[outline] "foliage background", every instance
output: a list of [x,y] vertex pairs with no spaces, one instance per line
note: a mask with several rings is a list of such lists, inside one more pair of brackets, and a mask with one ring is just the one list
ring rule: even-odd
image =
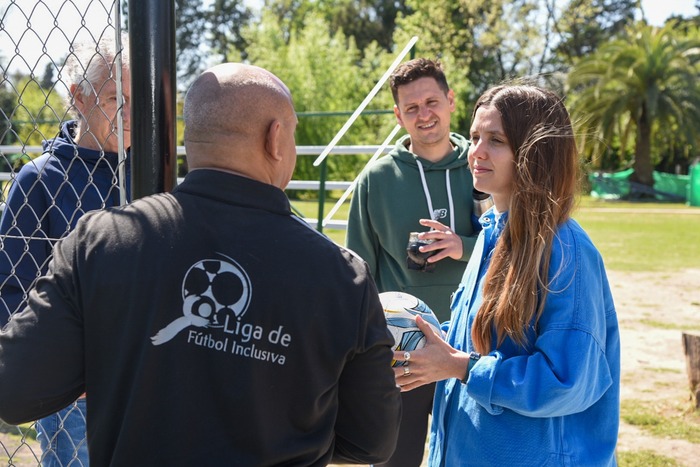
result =
[[[488,87],[506,80],[518,79],[551,87],[563,96],[577,126],[583,162],[588,170],[616,171],[633,166],[636,181],[650,186],[652,170],[686,174],[698,155],[700,119],[700,2],[696,0],[697,15],[688,18],[670,17],[664,29],[647,25],[639,0],[329,0],[263,0],[260,12],[252,11],[244,0],[176,0],[177,84],[182,94],[194,78],[208,66],[225,61],[246,61],[269,69],[289,84],[300,119],[297,135],[298,145],[325,145],[330,141],[412,36],[420,37],[412,54],[441,59],[458,100],[451,130],[464,134],[468,133],[473,102]],[[57,57],[44,69],[27,76],[6,73],[7,57],[0,56],[0,144],[34,145],[55,134],[55,122],[64,118],[57,85],[63,60]],[[380,144],[395,124],[391,94],[386,85],[338,144]],[[353,180],[369,156],[329,157],[328,178],[332,180]],[[295,179],[318,179],[319,173],[311,158],[300,158]],[[18,166],[33,155],[0,158],[0,170]],[[182,123],[178,124],[178,144],[182,144]],[[128,2],[124,2],[122,18],[127,19]]]

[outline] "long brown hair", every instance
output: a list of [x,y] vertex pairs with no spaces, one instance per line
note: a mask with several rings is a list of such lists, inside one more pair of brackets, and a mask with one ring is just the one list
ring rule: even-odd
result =
[[548,279],[552,244],[557,227],[570,217],[574,204],[578,180],[578,156],[570,117],[560,98],[552,91],[532,85],[507,84],[493,87],[485,92],[477,101],[474,112],[481,107],[492,107],[500,113],[503,128],[515,158],[515,171],[506,227],[496,247],[484,281],[483,302],[477,314],[471,332],[473,342],[477,351],[488,354],[492,349],[492,331],[495,327],[498,346],[507,336],[521,346],[526,346],[526,331],[541,315],[549,288]]

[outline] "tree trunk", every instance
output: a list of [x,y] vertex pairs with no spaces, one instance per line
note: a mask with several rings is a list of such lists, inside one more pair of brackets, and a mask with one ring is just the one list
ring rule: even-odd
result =
[[690,333],[684,332],[682,335],[683,349],[685,354],[687,371],[691,394],[691,398],[696,408],[700,408],[700,333]]
[[640,119],[636,122],[637,130],[637,135],[635,147],[635,158],[633,166],[634,171],[630,177],[630,182],[633,182],[630,188],[630,198],[643,198],[654,197],[648,194],[650,190],[644,190],[643,187],[635,187],[635,182],[651,189],[654,185],[653,172],[654,169],[651,158],[651,123],[648,118],[646,107],[644,107],[641,112]]

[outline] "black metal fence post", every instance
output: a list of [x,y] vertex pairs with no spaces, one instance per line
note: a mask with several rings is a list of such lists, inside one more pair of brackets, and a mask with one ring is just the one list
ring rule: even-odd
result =
[[175,131],[176,127],[176,75],[175,52],[175,0],[140,0],[129,3],[128,13],[129,25],[131,75],[131,117],[132,199],[170,190],[176,186],[177,160]]

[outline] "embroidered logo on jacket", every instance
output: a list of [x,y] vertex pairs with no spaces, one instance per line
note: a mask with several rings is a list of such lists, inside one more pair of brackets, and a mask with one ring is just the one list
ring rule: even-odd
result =
[[247,274],[235,260],[222,255],[222,259],[207,259],[199,261],[189,268],[182,283],[183,307],[183,316],[170,323],[151,338],[153,345],[160,345],[170,340],[181,331],[189,326],[216,328],[223,328],[231,312],[238,320],[244,315],[250,302],[251,294],[251,283]]
[[432,214],[432,220],[437,220],[442,219],[447,217],[448,210],[444,208],[439,208],[441,209],[435,209]]

